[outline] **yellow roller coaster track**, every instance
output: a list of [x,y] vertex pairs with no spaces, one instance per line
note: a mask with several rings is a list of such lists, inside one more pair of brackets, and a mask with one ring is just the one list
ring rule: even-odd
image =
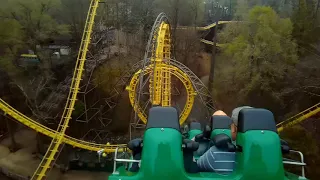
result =
[[92,31],[97,9],[99,4],[99,0],[92,0],[90,4],[89,10],[85,26],[81,43],[78,55],[74,72],[71,84],[69,93],[65,107],[62,117],[58,126],[57,132],[52,139],[51,143],[49,146],[47,151],[37,169],[33,175],[32,179],[40,180],[45,178],[47,171],[51,168],[52,164],[61,150],[64,136],[73,111],[74,110],[74,106],[77,96],[79,90],[79,86],[82,79],[82,75],[84,68],[84,64],[86,60],[86,57],[91,38]]
[[[170,68],[171,75],[175,76],[182,82],[186,89],[187,93],[187,98],[186,105],[181,114],[180,115],[180,124],[183,124],[192,110],[192,106],[194,102],[194,97],[196,94],[193,88],[191,81],[187,75],[182,71],[178,68],[170,65],[163,65],[162,68],[168,71],[169,71]],[[139,82],[139,76],[141,72],[142,74],[142,70],[141,70],[137,72],[136,72],[133,77],[131,81],[129,86],[126,88],[129,92],[129,96],[130,102],[134,109],[137,113],[140,119],[145,123],[147,122],[147,116],[141,108],[142,107],[136,106],[134,108],[135,94],[136,90],[138,82]],[[152,64],[147,67],[143,73],[145,74],[145,75],[150,73],[153,71],[154,65]]]
[[[212,28],[216,26],[216,23],[212,23],[214,24],[210,24],[204,27],[197,27],[196,29],[200,31],[204,31]],[[208,40],[202,39],[200,39],[201,42],[209,45],[214,45],[214,42]],[[240,22],[242,21],[219,21],[218,24],[226,24]],[[226,45],[224,44],[216,44],[216,46],[220,47],[224,47]]]
[[[210,29],[216,26],[216,23],[213,23],[206,26],[202,27],[190,27],[180,26],[176,28],[178,29],[191,29],[196,28],[194,29],[202,31]],[[239,22],[241,21],[219,21],[218,24],[225,24]]]
[[[214,42],[203,39],[200,39],[201,42],[209,45],[214,45]],[[225,47],[226,44],[218,44],[217,42],[216,46],[218,47],[222,47],[221,48]]]
[[142,69],[134,74],[128,87],[126,88],[129,92],[129,96],[130,102],[141,121],[145,123],[147,122],[147,116],[144,111],[139,105],[135,103],[135,97],[136,93],[137,85],[139,81],[139,77],[141,73],[145,74],[152,74],[149,82],[150,100],[151,98],[152,105],[171,106],[171,75],[175,76],[182,82],[186,89],[187,95],[186,105],[180,115],[180,124],[184,123],[189,115],[191,111],[193,106],[194,100],[196,94],[191,81],[187,74],[182,71],[178,68],[174,66],[170,65],[171,53],[170,25],[163,21],[160,25],[157,33],[157,37],[155,55],[151,60],[151,64],[142,72]]
[[317,104],[307,109],[284,121],[278,124],[277,125],[278,132],[284,131],[283,130],[284,128],[292,126],[299,123],[308,118],[317,114],[318,113],[320,113],[320,103]]
[[[40,133],[49,137],[54,138],[57,133],[57,131],[51,129],[37,122],[26,116],[12,107],[0,98],[0,109],[6,113],[4,114],[6,114],[12,117],[16,120],[28,127]],[[106,153],[111,153],[115,151],[115,149],[120,145],[113,145],[97,144],[76,139],[69,136],[65,135],[62,141],[74,147],[85,149],[91,151],[98,151],[102,149],[104,149]],[[125,144],[121,144],[122,147]]]
[[[157,44],[155,58],[150,60],[154,63],[154,70],[150,73],[153,73],[153,78],[150,78],[150,97],[152,100],[152,104],[155,105],[170,106],[171,102],[171,78],[170,69],[164,69],[162,65],[171,63],[169,61],[171,53],[171,49],[170,28],[168,23],[162,22],[160,25],[157,38]],[[165,59],[169,60],[166,62],[164,62],[164,58]]]

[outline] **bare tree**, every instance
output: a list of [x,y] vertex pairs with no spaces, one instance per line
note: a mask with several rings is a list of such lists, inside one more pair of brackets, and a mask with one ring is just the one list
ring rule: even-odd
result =
[[191,7],[192,12],[194,17],[194,23],[193,21],[194,27],[197,27],[198,23],[197,20],[198,22],[199,11],[200,5],[202,1],[200,0],[192,0]]
[[19,148],[17,142],[16,144],[15,135],[15,124],[6,116],[4,116],[6,123],[6,125],[8,129],[8,131],[10,135],[11,143],[10,150],[13,152],[17,151]]
[[34,77],[33,79],[28,81],[27,83],[16,82],[12,83],[19,88],[21,92],[25,97],[25,103],[28,107],[32,113],[38,120],[44,120],[49,118],[49,115],[46,114],[41,111],[39,105],[42,98],[42,94],[45,90],[49,90],[50,89],[49,85],[51,80],[51,78],[39,77],[41,78]]

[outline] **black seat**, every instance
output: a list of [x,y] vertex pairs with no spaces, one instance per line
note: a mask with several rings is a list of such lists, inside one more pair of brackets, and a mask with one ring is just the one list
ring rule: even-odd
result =
[[236,146],[233,144],[231,139],[228,135],[224,134],[220,134],[216,135],[213,139],[213,142],[216,148],[218,148],[220,150],[228,152],[235,152],[236,150]]
[[[136,138],[138,139],[134,139],[129,142],[127,146],[132,152],[133,159],[136,160],[141,160],[142,146],[142,142],[144,141],[140,138]],[[132,167],[129,170],[129,171],[134,172],[138,172],[139,170],[139,166],[137,162],[133,162],[135,163],[132,163]]]
[[184,149],[185,151],[192,152],[196,151],[199,147],[199,143],[188,139],[184,139],[183,141]]
[[197,142],[201,142],[201,141],[206,139],[210,139],[211,131],[211,130],[210,126],[206,125],[203,131],[204,132],[195,136],[195,141]]
[[200,156],[204,154],[210,147],[210,141],[211,129],[207,124],[204,129],[203,133],[199,134],[195,136],[195,141],[199,143],[199,147],[197,151],[195,153],[194,151],[194,156]]
[[[184,165],[186,172],[191,173],[196,173],[198,172],[198,168],[196,162],[193,161],[193,153],[198,150],[199,146],[199,143],[191,140],[189,139],[183,139],[183,143],[182,141],[184,147],[183,150],[184,161]],[[194,130],[196,129],[201,130],[201,124],[199,123],[193,122],[189,124],[190,130]]]
[[193,152],[196,151],[199,147],[199,143],[188,139],[184,139],[183,141],[184,149],[183,147],[184,162],[184,166],[187,173],[196,173],[198,172],[198,168],[197,163],[193,161]]

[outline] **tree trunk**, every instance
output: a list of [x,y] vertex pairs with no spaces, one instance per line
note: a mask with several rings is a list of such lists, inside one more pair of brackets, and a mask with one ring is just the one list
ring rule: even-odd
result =
[[193,4],[194,8],[193,6],[194,10],[193,8],[194,12],[194,27],[196,30],[197,25],[198,13],[199,6],[199,2],[197,1],[193,1]]
[[316,11],[315,9],[314,18],[315,20],[317,17],[318,12],[320,5],[320,0],[317,0]]
[[[176,0],[173,8],[173,18],[172,22],[173,20],[172,35],[172,44],[174,45],[173,48],[176,47],[176,30],[178,25],[179,11],[179,1],[181,0]],[[172,50],[173,54],[173,57],[176,57],[176,53],[175,49]]]
[[217,18],[216,23],[213,41],[212,53],[211,64],[209,77],[209,81],[208,88],[210,93],[214,92],[213,91],[214,74],[215,67],[215,63],[216,57],[215,59],[216,53],[216,48],[217,38],[217,34],[218,28],[219,18]]
[[36,149],[36,153],[41,154],[42,147],[41,149],[42,145],[43,146],[41,138],[41,134],[39,133],[36,134],[37,145]]
[[15,136],[15,131],[14,126],[11,121],[10,121],[8,117],[5,116],[5,118],[9,134],[10,134],[11,142],[11,146],[10,148],[12,152],[13,150],[13,152],[17,150],[18,148],[18,146],[15,139],[14,134]]
[[[41,154],[43,145],[43,141],[41,140],[44,139],[40,136],[42,136],[40,132],[39,134],[37,131],[36,136],[36,142],[37,140],[36,145],[36,152],[37,154]],[[39,120],[41,119],[37,120],[39,121],[39,123],[43,124],[43,120]]]

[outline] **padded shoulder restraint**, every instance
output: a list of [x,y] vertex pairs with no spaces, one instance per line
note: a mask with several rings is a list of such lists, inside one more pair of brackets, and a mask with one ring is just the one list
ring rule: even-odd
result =
[[176,109],[172,107],[163,107],[157,106],[159,107],[154,107],[149,110],[149,115],[146,129],[155,128],[170,128],[175,129],[180,132],[180,128],[179,119],[178,113]]
[[217,129],[230,129],[230,124],[231,126],[232,122],[231,118],[227,116],[222,116],[216,115],[211,117],[211,126],[212,130]]
[[267,130],[277,132],[276,126],[273,114],[271,111],[265,109],[253,108],[245,108],[247,109],[243,109],[239,112],[238,123],[238,132],[240,132],[245,133],[246,131],[253,130]]
[[202,130],[201,125],[200,123],[196,122],[191,122],[190,125],[190,130]]

